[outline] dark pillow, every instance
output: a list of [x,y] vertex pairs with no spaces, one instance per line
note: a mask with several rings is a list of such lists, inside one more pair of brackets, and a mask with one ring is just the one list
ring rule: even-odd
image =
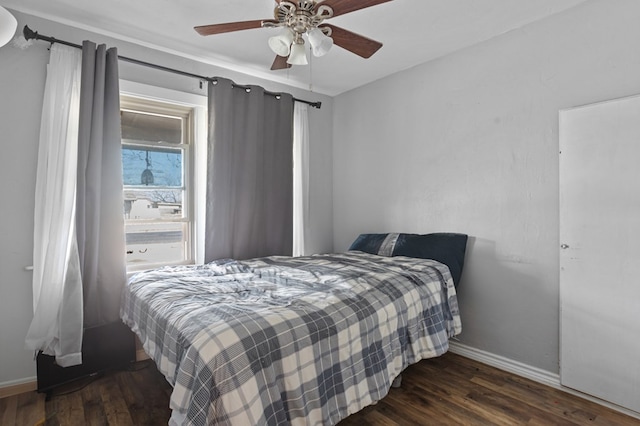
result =
[[464,234],[450,233],[434,233],[425,235],[409,234],[401,234],[398,238],[393,251],[393,256],[404,256],[427,259],[432,259],[442,263],[448,266],[455,285],[458,284],[463,270],[466,247],[468,236]]
[[[356,250],[372,254],[391,256],[393,249],[393,244],[386,254],[383,245],[388,236],[399,235],[401,234],[363,234],[359,235],[349,248],[349,250]],[[392,242],[395,244],[395,237]]]
[[410,234],[363,234],[358,237],[351,246],[349,250],[358,250],[373,254],[389,256],[403,256],[435,260],[448,266],[455,285],[458,285],[462,273],[468,236],[464,234],[454,233]]

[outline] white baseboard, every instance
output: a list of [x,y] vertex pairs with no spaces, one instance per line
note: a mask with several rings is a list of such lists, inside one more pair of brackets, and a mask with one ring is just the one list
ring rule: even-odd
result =
[[449,341],[449,350],[453,353],[457,354],[517,375],[534,381],[540,383],[556,388],[560,388],[560,378],[558,374],[541,369],[504,357],[468,346],[459,342]]
[[37,380],[35,376],[28,378],[0,383],[0,399],[36,390],[37,388]]
[[449,348],[450,352],[514,374],[551,387],[601,405],[632,417],[640,419],[640,413],[634,411],[600,399],[564,386],[561,384],[559,374],[554,373],[485,351],[471,347],[455,341],[449,341]]

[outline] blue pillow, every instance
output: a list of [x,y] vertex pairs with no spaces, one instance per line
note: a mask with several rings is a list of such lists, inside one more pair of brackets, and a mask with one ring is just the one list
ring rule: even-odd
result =
[[468,236],[466,234],[452,233],[412,234],[394,233],[386,234],[361,234],[354,242],[349,249],[385,256],[403,256],[435,260],[448,266],[455,285],[459,283],[463,268]]

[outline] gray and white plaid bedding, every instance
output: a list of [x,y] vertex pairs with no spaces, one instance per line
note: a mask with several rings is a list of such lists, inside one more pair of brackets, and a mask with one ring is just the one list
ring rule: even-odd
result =
[[121,317],[138,335],[145,349],[174,388],[170,404],[174,413],[188,425],[229,424],[238,425],[331,425],[385,396],[393,380],[405,367],[422,359],[437,356],[447,351],[449,338],[462,331],[454,286],[448,268],[437,261],[399,257],[384,257],[351,251],[344,253],[294,258],[272,257],[241,261],[223,260],[204,265],[168,267],[140,273],[132,277],[123,297]]

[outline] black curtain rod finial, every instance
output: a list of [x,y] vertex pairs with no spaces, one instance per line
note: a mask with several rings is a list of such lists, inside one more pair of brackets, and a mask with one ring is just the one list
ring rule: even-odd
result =
[[28,26],[29,25],[25,25],[23,29],[23,36],[24,36],[26,40],[37,39],[38,35],[38,32],[36,31],[31,30]]

